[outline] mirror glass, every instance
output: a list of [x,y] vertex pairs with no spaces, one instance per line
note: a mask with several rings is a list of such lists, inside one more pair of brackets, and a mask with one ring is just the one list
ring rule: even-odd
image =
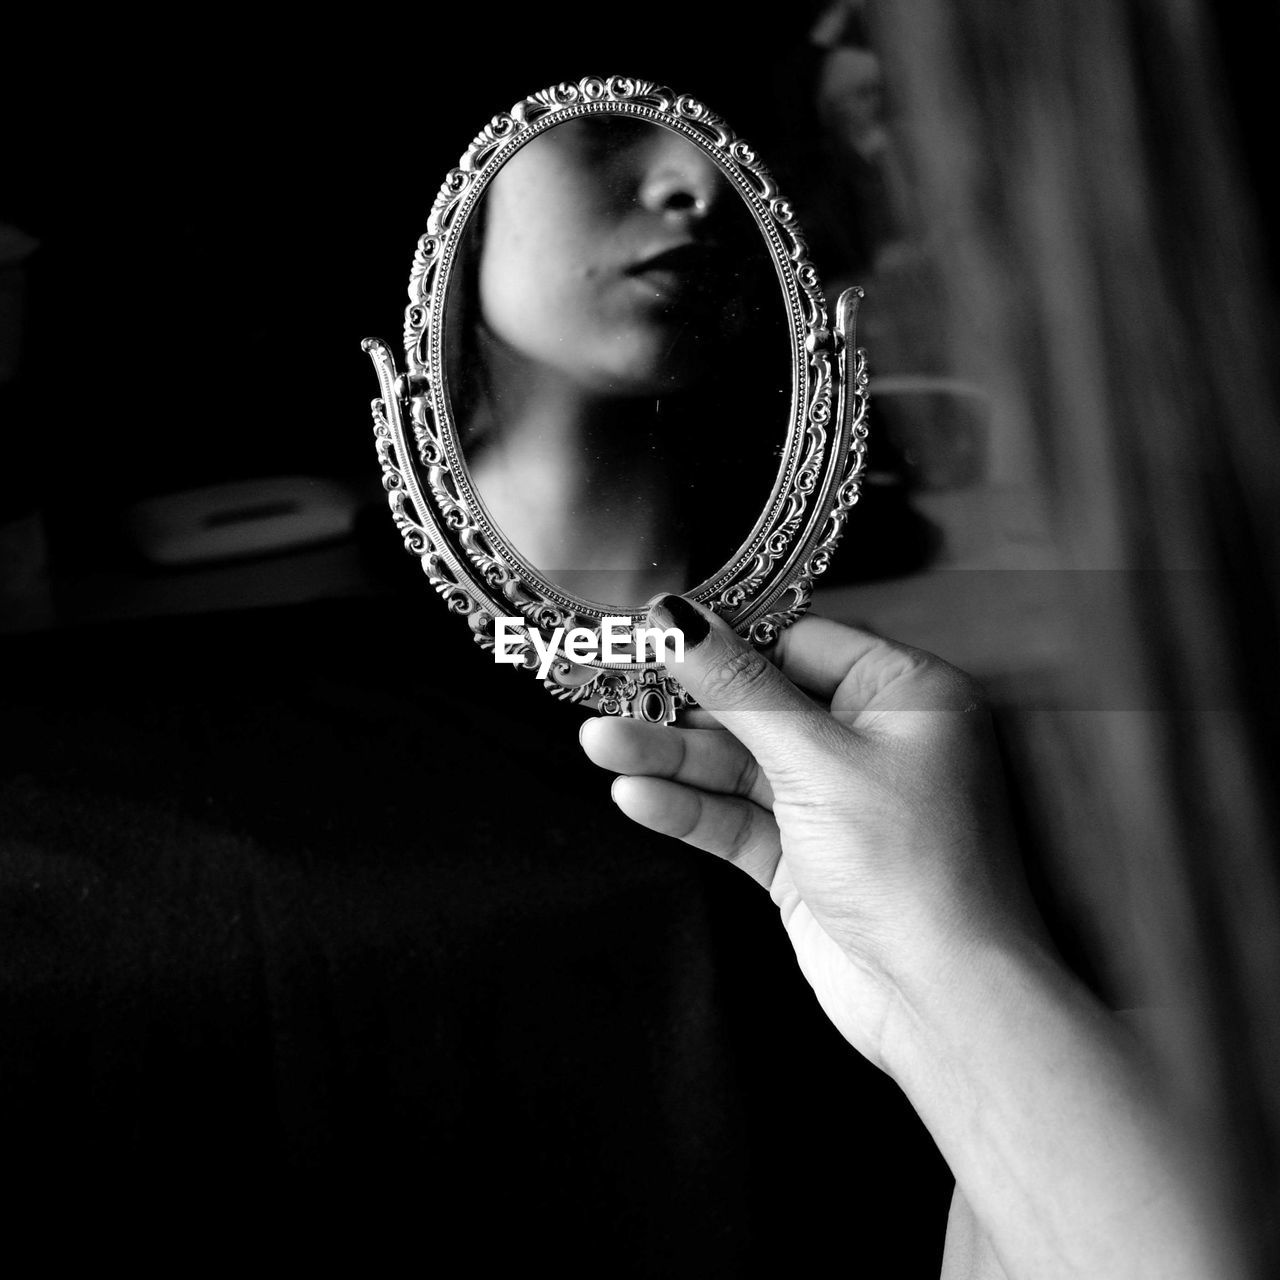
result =
[[708,152],[669,128],[634,116],[600,113],[572,118],[537,135],[499,167],[469,216],[453,265],[444,314],[445,389],[474,489],[508,547],[562,591],[607,608],[638,610],[657,591],[690,591],[726,565],[746,540],[773,490],[786,443],[792,403],[792,340],[786,303],[771,251],[746,201]]

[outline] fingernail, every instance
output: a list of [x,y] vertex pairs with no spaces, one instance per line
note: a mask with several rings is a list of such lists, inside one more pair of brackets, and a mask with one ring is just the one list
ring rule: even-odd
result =
[[652,623],[664,629],[674,625],[683,633],[686,646],[695,647],[709,636],[710,624],[688,601],[678,595],[666,594],[658,598],[650,605],[649,616]]

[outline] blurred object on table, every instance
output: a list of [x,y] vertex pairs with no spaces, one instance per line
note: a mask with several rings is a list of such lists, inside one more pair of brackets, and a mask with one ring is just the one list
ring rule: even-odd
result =
[[990,399],[980,387],[962,380],[933,375],[901,375],[873,377],[870,384],[876,432],[890,441],[911,482],[921,490],[950,489],[976,484],[985,476],[987,467],[987,437],[991,413]]
[[32,627],[46,625],[51,617],[47,544],[41,502],[45,487],[34,482],[39,469],[34,391],[30,377],[24,377],[27,312],[27,276],[29,260],[39,247],[37,240],[18,227],[0,221],[0,626]]
[[336,481],[304,476],[282,476],[225,483],[147,499],[124,512],[124,524],[132,544],[149,562],[164,566],[204,564],[280,553],[346,538],[354,529],[357,503],[351,489]]

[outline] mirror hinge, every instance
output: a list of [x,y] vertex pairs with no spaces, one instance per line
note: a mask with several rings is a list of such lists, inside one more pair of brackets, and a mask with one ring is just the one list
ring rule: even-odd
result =
[[396,378],[393,389],[397,397],[403,402],[417,396],[424,396],[429,394],[430,384],[428,377],[424,374],[418,373],[409,373]]
[[838,355],[842,349],[844,344],[843,336],[838,332],[823,328],[811,330],[805,341],[806,350],[811,354],[825,353],[831,355]]

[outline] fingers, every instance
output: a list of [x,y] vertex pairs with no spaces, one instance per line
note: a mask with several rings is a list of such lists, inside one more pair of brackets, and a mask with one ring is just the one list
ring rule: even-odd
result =
[[709,729],[710,728],[722,728],[718,720],[708,712],[695,706],[683,710],[678,713],[676,724],[681,727]]
[[797,685],[828,703],[853,670],[864,664],[874,666],[899,647],[876,634],[809,614],[803,617],[782,632],[771,653],[774,663]]
[[668,660],[666,669],[680,680],[705,712],[709,712],[743,744],[772,779],[806,768],[838,728],[827,713],[813,703],[762,654],[738,636],[729,625],[710,612],[676,595],[660,596],[650,607],[650,624],[661,629],[678,628],[684,635],[683,660]]
[[772,653],[773,660],[792,681],[832,704],[832,711],[847,723],[855,723],[864,712],[966,710],[984,699],[977,682],[935,655],[829,619],[808,615],[782,633]]
[[603,718],[584,722],[579,736],[586,755],[600,767],[625,775],[642,775],[670,779],[701,790],[745,797],[766,810],[772,807],[774,793],[754,758],[733,736],[723,729],[675,729],[630,719]]
[[768,890],[772,882],[782,853],[778,828],[769,812],[743,798],[705,793],[663,778],[641,777],[620,777],[613,783],[612,796],[621,811],[637,823],[659,833],[673,837],[732,862]]
[[[985,706],[985,695],[978,682],[935,655],[863,630],[808,614],[782,632],[770,655],[772,663],[794,684],[828,705],[840,722],[861,729],[884,725],[899,712],[975,711]],[[702,699],[704,710],[686,721],[694,725],[724,722],[711,704]]]

